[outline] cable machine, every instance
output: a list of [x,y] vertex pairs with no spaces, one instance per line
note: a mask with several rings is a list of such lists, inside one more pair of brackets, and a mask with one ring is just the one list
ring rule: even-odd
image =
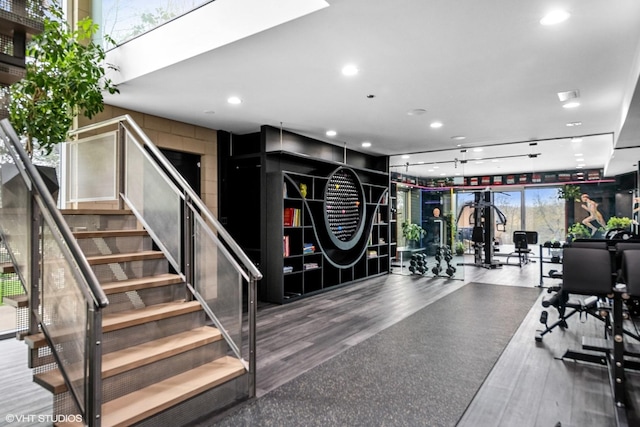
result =
[[466,203],[460,210],[457,219],[456,224],[458,224],[462,215],[466,208],[471,208],[473,209],[468,222],[473,225],[471,239],[473,243],[474,255],[474,263],[463,263],[458,265],[469,265],[492,269],[502,267],[502,263],[493,259],[494,251],[494,234],[496,226],[503,227],[503,232],[507,222],[505,214],[497,208],[493,203],[493,196],[491,191],[488,189],[481,192],[474,192],[474,201]]

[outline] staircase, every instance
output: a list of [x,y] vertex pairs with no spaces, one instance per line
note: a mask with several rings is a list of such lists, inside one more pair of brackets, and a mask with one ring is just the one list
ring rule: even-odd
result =
[[[168,263],[162,252],[154,249],[149,235],[139,227],[134,216],[128,211],[103,211],[63,210],[63,214],[109,301],[102,318],[102,426],[157,425],[176,425],[176,420],[193,415],[191,407],[185,415],[179,405],[197,396],[206,401],[205,410],[198,411],[199,416],[232,404],[236,399],[235,390],[242,387],[238,383],[247,380],[245,366],[235,357],[229,356],[229,349],[220,332],[209,324],[199,302],[189,300],[186,286],[180,275],[170,272]],[[30,351],[30,367],[34,369],[34,381],[54,394],[54,414],[60,419],[79,413],[75,407],[62,373],[51,360],[51,354],[43,333],[24,337]],[[83,363],[65,368],[70,381],[76,381],[83,376]]]
[[[23,337],[29,348],[29,365],[34,371],[34,381],[52,393],[55,425],[124,426],[181,426],[206,418],[255,395],[256,285],[262,274],[165,157],[128,115],[76,130],[92,136],[69,143],[69,189],[82,192],[82,201],[107,201],[114,206],[127,206],[127,210],[60,210],[7,120],[0,121],[0,146],[11,159],[5,165],[16,165],[22,172],[0,189],[0,235],[12,265],[0,265],[2,272],[16,272],[27,293],[11,299],[21,315],[18,337]],[[114,155],[95,156],[92,151],[98,143]],[[80,171],[90,175],[95,188],[73,173]],[[81,203],[79,194],[65,201],[69,205]]]

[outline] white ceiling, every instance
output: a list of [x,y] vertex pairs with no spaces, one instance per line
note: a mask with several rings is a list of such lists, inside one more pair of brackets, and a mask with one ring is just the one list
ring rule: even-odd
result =
[[[575,154],[584,153],[584,168],[605,168],[608,175],[636,170],[640,143],[640,93],[634,92],[640,71],[640,0],[455,0],[326,0],[300,0],[296,3],[313,1],[315,13],[307,10],[273,23],[271,29],[258,28],[256,35],[247,33],[215,46],[199,46],[201,53],[184,55],[174,62],[165,60],[160,69],[131,72],[131,62],[149,63],[150,54],[165,57],[181,44],[218,37],[217,25],[190,24],[186,30],[176,31],[182,18],[110,52],[110,61],[121,67],[120,94],[106,98],[110,104],[211,128],[240,134],[258,131],[264,123],[364,152],[392,156],[392,166],[462,159],[461,149],[467,148],[466,158],[518,156],[494,162],[466,162],[463,173],[467,175],[570,169],[578,165]],[[552,8],[563,7],[571,13],[571,19],[552,28],[539,25],[539,19]],[[556,93],[579,89],[581,106],[575,109],[563,109]],[[142,47],[145,38],[173,31],[173,42]],[[346,78],[339,70],[349,62],[358,66],[360,74]],[[267,18],[268,13],[245,7],[244,18]],[[461,172],[450,163],[443,163],[435,176]],[[230,105],[225,100],[233,94],[243,98],[241,105]],[[614,146],[625,150],[608,163]],[[237,12],[225,24],[245,21]],[[193,12],[205,18],[210,9],[202,8]],[[329,128],[339,132],[333,139],[324,135]],[[271,0],[271,10],[279,12],[278,0]],[[438,130],[429,126],[434,120],[444,123]],[[408,115],[414,109],[425,109],[425,114]],[[581,143],[570,141],[570,137],[583,136]],[[361,148],[362,141],[371,141],[371,148]],[[582,126],[567,127],[567,123],[580,121]],[[486,147],[482,153],[472,152],[473,147]],[[232,0],[218,0],[212,4],[226,4]],[[532,152],[541,154],[534,159],[526,156]],[[394,156],[410,153],[409,160]],[[466,136],[465,140],[453,140],[453,136]]]

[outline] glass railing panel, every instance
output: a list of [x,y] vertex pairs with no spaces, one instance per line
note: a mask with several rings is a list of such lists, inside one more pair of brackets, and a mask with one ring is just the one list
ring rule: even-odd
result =
[[237,267],[218,239],[205,224],[201,217],[197,216],[194,227],[194,271],[193,286],[195,291],[212,311],[237,348],[242,349],[242,297],[243,277],[238,271]]
[[30,276],[31,234],[31,219],[30,191],[24,179],[14,163],[3,163],[0,170],[3,184],[0,190],[1,205],[0,212],[0,228],[5,240],[5,244],[10,253],[12,253],[17,264],[18,273],[26,284],[31,282]]
[[114,131],[68,143],[69,168],[68,173],[67,186],[68,202],[75,202],[109,200],[117,200],[118,196],[116,187],[117,181],[116,177],[117,151],[117,132]]
[[100,28],[114,40],[117,44],[121,44],[156,28],[163,24],[214,0],[176,0],[172,1],[160,0],[149,0],[142,2],[111,0],[94,1],[94,10],[101,15],[101,23]]
[[159,168],[156,163],[152,161],[142,147],[130,133],[126,135],[126,163],[125,192],[131,209],[138,213],[147,230],[156,237],[154,240],[161,243],[168,252],[168,256],[173,259],[174,265],[180,266],[181,254],[181,236],[182,226],[181,215],[182,199],[180,193]]
[[86,298],[81,289],[88,285],[79,283],[76,277],[78,267],[70,264],[63,254],[63,249],[60,245],[57,229],[49,227],[51,220],[46,213],[42,234],[42,275],[41,298],[42,323],[56,351],[59,363],[69,377],[75,395],[84,408],[85,359],[87,318],[87,303]]

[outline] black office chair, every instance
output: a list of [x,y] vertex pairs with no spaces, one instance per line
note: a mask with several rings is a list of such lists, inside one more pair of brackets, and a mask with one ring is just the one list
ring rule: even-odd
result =
[[538,241],[538,233],[529,231],[514,231],[512,236],[515,247],[515,251],[511,253],[507,256],[506,264],[509,265],[509,258],[518,255],[518,266],[521,267],[531,261],[529,256],[532,252],[528,245],[535,245]]

